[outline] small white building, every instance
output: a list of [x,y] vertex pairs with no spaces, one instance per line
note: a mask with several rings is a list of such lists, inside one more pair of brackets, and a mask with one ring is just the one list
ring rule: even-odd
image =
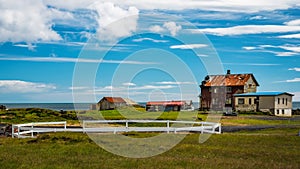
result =
[[236,111],[254,111],[269,112],[275,115],[276,116],[284,116],[288,117],[292,116],[292,100],[293,94],[292,94],[285,92],[256,92],[252,93],[234,94],[234,107]]

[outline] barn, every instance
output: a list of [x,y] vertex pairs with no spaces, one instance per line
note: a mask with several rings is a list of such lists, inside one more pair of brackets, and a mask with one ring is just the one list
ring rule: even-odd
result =
[[96,108],[98,110],[112,110],[120,107],[131,106],[138,105],[137,103],[132,100],[127,98],[115,97],[104,97],[97,103]]

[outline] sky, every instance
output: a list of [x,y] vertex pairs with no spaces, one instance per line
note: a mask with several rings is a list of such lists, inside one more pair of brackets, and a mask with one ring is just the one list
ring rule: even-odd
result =
[[99,100],[104,96],[118,96],[130,98],[138,102],[143,102],[157,100],[192,100],[197,102],[200,91],[199,85],[207,74],[223,74],[229,69],[234,73],[253,73],[259,84],[258,91],[282,91],[294,94],[293,101],[300,101],[300,0],[280,0],[275,2],[270,0],[254,0],[247,2],[240,0],[163,0],[125,0],[121,1],[113,0],[108,1],[98,0],[26,0],[22,1],[12,0],[8,1],[0,0],[0,99],[0,103],[57,103],[84,102],[93,103]]

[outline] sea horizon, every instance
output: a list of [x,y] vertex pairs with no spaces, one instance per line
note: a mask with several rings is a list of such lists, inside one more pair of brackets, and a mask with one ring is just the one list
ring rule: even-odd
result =
[[[48,103],[36,103],[32,102],[34,103],[0,103],[0,105],[2,105],[7,106],[5,107],[9,109],[16,108],[39,108],[55,110],[89,110],[91,105],[91,104],[95,104],[97,103],[86,103],[88,102],[76,103],[69,102],[61,103],[56,103],[52,102]],[[296,109],[300,109],[300,101],[295,101],[294,100],[292,109],[294,110]],[[199,102],[193,102],[195,109],[199,108]],[[145,107],[146,103],[146,102],[139,102],[137,103]]]

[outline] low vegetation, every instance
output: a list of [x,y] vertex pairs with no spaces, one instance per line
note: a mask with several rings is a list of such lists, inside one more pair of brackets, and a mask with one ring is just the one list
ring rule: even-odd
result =
[[[299,168],[300,161],[299,157],[300,137],[296,136],[296,131],[293,129],[287,129],[281,134],[274,135],[273,132],[277,134],[277,130],[271,130],[248,133],[248,134],[242,132],[231,134],[212,135],[209,140],[204,143],[200,144],[198,140],[200,135],[196,134],[188,135],[184,140],[172,149],[162,154],[150,158],[136,159],[126,158],[109,153],[90,140],[89,137],[81,133],[58,133],[44,134],[32,139],[14,139],[10,138],[0,139],[0,146],[1,150],[0,157],[1,168],[102,168],[171,168],[252,168]],[[136,135],[148,135],[146,134],[136,133]]]
[[[0,160],[1,168],[107,168],[201,168],[300,168],[300,139],[299,135],[300,122],[299,118],[281,118],[259,115],[239,115],[237,116],[230,116],[222,117],[221,122],[223,126],[269,125],[274,125],[279,127],[260,130],[248,131],[244,130],[232,133],[225,133],[218,135],[212,135],[205,143],[199,144],[199,134],[190,134],[180,143],[170,150],[162,154],[150,158],[136,159],[127,158],[115,155],[108,152],[100,147],[89,138],[86,134],[80,133],[55,133],[41,134],[36,138],[32,138],[20,139],[5,137],[0,138]],[[79,124],[78,119],[99,119],[100,115],[98,111],[83,111],[79,112],[69,111],[56,111],[31,108],[33,109],[13,109],[0,111],[0,115],[1,123],[11,124],[44,121],[68,121],[68,124]],[[120,111],[113,110],[101,112],[104,118],[109,120],[130,118],[139,119],[148,119],[175,120],[178,116],[178,112],[147,112],[124,109]],[[183,112],[181,119],[191,120],[206,120],[208,114],[201,112]],[[129,137],[142,138],[153,137],[158,133],[144,133],[130,132],[123,134]]]

